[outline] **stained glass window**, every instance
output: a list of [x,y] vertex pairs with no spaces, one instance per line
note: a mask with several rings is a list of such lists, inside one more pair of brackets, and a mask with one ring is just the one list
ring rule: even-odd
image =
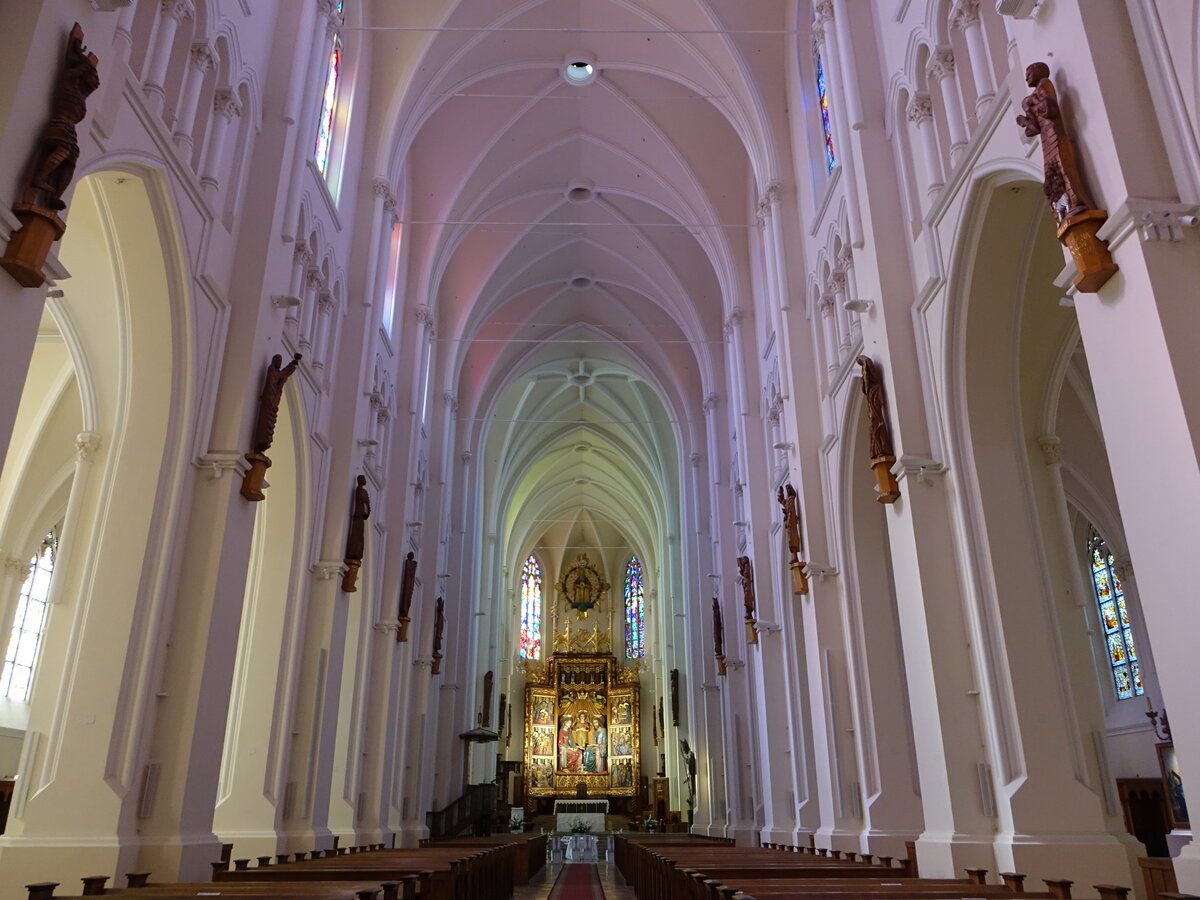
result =
[[643,566],[635,555],[626,565],[624,587],[625,617],[625,656],[629,659],[645,657]]
[[[328,175],[334,125],[337,96],[342,60],[342,44],[340,34],[335,34],[330,52],[319,120],[316,144],[314,156],[316,164],[322,175]],[[339,0],[335,13],[339,23],[344,22],[343,5],[345,0]]]
[[827,171],[832,172],[836,163],[831,123],[826,79],[822,59],[819,52],[815,52],[816,76],[817,89],[821,115]]
[[1114,682],[1114,687],[1118,700],[1144,695],[1144,686],[1122,584],[1115,570],[1114,558],[1103,539],[1092,528],[1088,545],[1090,570],[1104,639],[1104,647]]
[[542,593],[542,572],[537,560],[531,554],[524,563],[521,581],[521,623],[519,657],[523,658],[541,659],[543,602]]
[[22,585],[12,626],[9,644],[0,673],[0,697],[21,702],[28,701],[47,611],[47,600],[58,543],[57,531],[53,528],[43,539],[39,548],[30,561],[28,573]]

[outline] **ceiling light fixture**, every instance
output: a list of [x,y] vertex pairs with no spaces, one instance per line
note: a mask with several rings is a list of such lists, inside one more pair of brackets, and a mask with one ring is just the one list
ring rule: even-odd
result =
[[595,80],[598,71],[593,58],[587,54],[574,54],[565,60],[562,71],[565,81],[572,86],[584,86]]

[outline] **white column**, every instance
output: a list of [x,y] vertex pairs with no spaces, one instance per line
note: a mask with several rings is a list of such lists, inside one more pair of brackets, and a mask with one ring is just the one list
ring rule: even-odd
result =
[[914,148],[914,155],[920,155],[925,171],[927,197],[931,199],[937,195],[944,183],[938,146],[932,120],[932,104],[928,94],[918,93],[911,98],[907,110],[908,120],[914,124],[918,139]]
[[938,85],[943,101],[951,143],[950,152],[951,165],[956,164],[969,139],[965,124],[962,101],[955,73],[955,62],[953,52],[948,46],[938,49],[930,58],[927,68],[928,75]]
[[208,193],[215,193],[220,185],[220,176],[224,162],[224,148],[230,125],[234,118],[241,117],[242,106],[229,88],[219,89],[214,98],[214,115],[201,173],[201,184]]
[[[305,274],[311,264],[311,254],[306,245],[302,243],[295,243],[292,271],[289,286],[289,296],[301,298],[304,287]],[[298,339],[296,332],[299,324],[300,305],[286,308],[285,321],[285,333],[289,334],[294,340]]]
[[821,326],[823,334],[827,359],[827,366],[830,376],[837,370],[840,360],[838,350],[834,317],[834,299],[832,294],[823,294],[818,302],[818,307],[822,317]]
[[838,345],[840,353],[839,358],[844,357],[849,351],[851,345],[850,322],[850,314],[844,305],[847,299],[847,290],[845,272],[836,269],[831,275],[830,284],[833,296],[834,306],[834,313],[837,329]]
[[978,0],[956,0],[950,19],[952,25],[962,31],[967,42],[969,59],[976,96],[976,105],[975,110],[977,117],[994,97],[995,87],[987,51],[980,23],[978,8]]
[[197,42],[192,46],[186,71],[175,123],[174,138],[176,144],[184,155],[189,159],[194,143],[193,128],[201,90],[206,73],[214,68],[216,60],[211,46],[205,42]]
[[[847,298],[856,296],[856,289],[852,279],[853,254],[849,247],[844,247],[837,259],[837,265],[843,274],[845,286],[846,296],[842,298],[842,303]],[[861,312],[853,312],[849,314],[852,345],[862,343]]]
[[301,347],[307,349],[312,347],[316,320],[316,309],[319,292],[324,288],[324,280],[319,269],[314,266],[307,269],[305,277],[305,291],[302,301],[300,316],[299,343]]
[[137,8],[137,0],[120,11],[116,22],[114,43],[118,48],[118,55],[121,60],[127,62],[132,48],[132,26]]
[[194,17],[194,9],[190,0],[161,0],[161,17],[142,87],[147,95],[149,107],[157,114],[161,114],[165,98],[164,80],[173,49],[175,36],[180,25]]
[[313,343],[315,348],[312,364],[314,368],[324,369],[327,355],[330,349],[328,345],[329,336],[331,331],[331,322],[335,307],[330,291],[324,290],[319,293],[317,300],[317,313],[316,332]]

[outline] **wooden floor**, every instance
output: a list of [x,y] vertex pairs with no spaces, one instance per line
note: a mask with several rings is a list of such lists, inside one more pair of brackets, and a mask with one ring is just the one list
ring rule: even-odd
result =
[[[556,861],[552,864],[548,863],[527,885],[516,886],[514,893],[514,900],[546,900],[564,863]],[[596,864],[607,900],[634,900],[634,893],[626,884],[612,861],[601,860]],[[582,865],[586,863],[565,863],[565,865]]]

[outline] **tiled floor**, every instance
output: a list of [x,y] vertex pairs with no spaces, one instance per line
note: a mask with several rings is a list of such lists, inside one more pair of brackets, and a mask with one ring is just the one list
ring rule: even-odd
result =
[[[514,900],[546,900],[564,863],[556,861],[547,865],[527,885],[515,887]],[[635,896],[616,869],[614,863],[602,860],[596,864],[607,900],[634,900]],[[574,865],[577,863],[566,863],[566,865]]]

